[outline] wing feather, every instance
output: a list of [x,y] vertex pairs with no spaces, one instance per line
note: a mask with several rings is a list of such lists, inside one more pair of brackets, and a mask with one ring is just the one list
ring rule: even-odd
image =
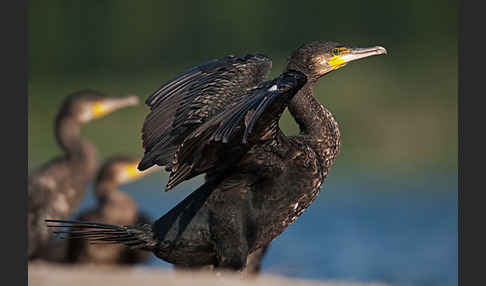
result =
[[204,123],[223,111],[241,97],[247,96],[250,90],[260,85],[264,80],[271,67],[271,59],[262,55],[248,55],[243,57],[228,56],[223,58],[212,60],[188,70],[162,86],[149,97],[147,98],[146,103],[151,109],[145,120],[142,130],[142,139],[145,152],[144,157],[138,166],[140,170],[147,169],[155,164],[163,166],[170,170],[175,152],[186,137]]
[[[268,130],[278,128],[278,120],[292,98],[307,81],[306,76],[299,72],[288,72],[275,79],[265,83],[262,87],[254,89],[250,95],[240,99],[229,108],[203,124],[186,138],[175,154],[173,165],[166,191],[171,189],[181,182],[205,172],[223,170],[235,163],[255,144],[266,134],[273,130]],[[269,88],[277,85],[276,89]],[[270,139],[266,135],[264,140]]]

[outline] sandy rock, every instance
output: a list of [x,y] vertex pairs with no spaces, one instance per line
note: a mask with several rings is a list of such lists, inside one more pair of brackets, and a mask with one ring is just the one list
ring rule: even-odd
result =
[[284,277],[269,275],[261,275],[257,277],[245,277],[239,274],[231,273],[195,272],[178,271],[141,267],[121,267],[99,266],[92,265],[84,266],[68,266],[60,264],[51,264],[39,262],[29,263],[28,270],[28,286],[91,286],[100,285],[107,286],[111,285],[122,286],[145,285],[184,286],[217,286],[221,285],[238,286],[271,286],[275,285],[288,286],[383,286],[387,284],[377,283],[367,283],[334,281],[324,282],[308,280],[292,279]]

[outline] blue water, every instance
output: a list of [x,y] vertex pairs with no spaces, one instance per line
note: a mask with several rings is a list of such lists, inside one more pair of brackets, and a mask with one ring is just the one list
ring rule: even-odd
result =
[[[359,174],[339,177],[330,174],[321,192],[315,201],[294,224],[274,240],[263,262],[262,268],[263,272],[307,279],[382,282],[398,285],[458,285],[457,177],[456,172],[447,172],[443,174],[432,174],[418,178],[410,177],[402,179]],[[159,217],[190,193],[201,180],[197,179],[183,184],[175,190],[165,194],[162,189],[166,181],[162,176],[156,178],[152,177],[123,186],[122,189],[134,197],[141,207],[155,218]],[[147,265],[151,267],[171,267],[171,265],[154,257]],[[89,194],[81,209],[93,204],[93,196]]]

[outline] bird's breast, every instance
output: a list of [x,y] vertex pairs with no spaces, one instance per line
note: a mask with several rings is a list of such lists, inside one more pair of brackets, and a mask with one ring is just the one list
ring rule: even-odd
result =
[[322,170],[319,158],[311,147],[303,144],[300,144],[294,148],[290,148],[283,162],[286,166],[280,175],[271,179],[260,186],[261,190],[253,191],[267,194],[262,200],[263,202],[258,221],[263,222],[260,226],[260,234],[256,236],[263,238],[256,243],[256,248],[263,246],[281,233],[297,219],[302,214],[318,195],[325,176],[325,174]]

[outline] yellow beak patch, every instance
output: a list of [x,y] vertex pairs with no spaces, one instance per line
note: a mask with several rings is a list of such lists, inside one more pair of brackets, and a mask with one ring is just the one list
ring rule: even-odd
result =
[[337,55],[338,56],[334,56],[328,60],[328,62],[331,66],[333,68],[337,68],[342,66],[346,64],[348,62],[341,58],[341,56]]
[[105,105],[106,104],[100,103],[95,103],[92,108],[92,111],[95,118],[100,117],[107,114],[112,110]]
[[142,174],[137,168],[137,164],[133,164],[135,165],[130,165],[125,167],[125,170],[127,174],[130,179],[134,179],[138,177]]

